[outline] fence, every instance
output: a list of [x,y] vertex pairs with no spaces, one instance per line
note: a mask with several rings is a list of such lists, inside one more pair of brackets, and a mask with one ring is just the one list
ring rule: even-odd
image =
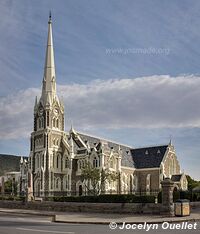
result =
[[[39,192],[31,193],[25,194],[27,193],[23,193],[15,195],[12,193],[4,193],[0,194],[0,200],[23,200],[23,198],[27,197],[27,196],[32,199],[39,198],[44,199],[44,200],[49,197],[69,197],[90,196],[96,196],[100,195],[100,194],[95,194],[91,192],[93,191],[88,192],[84,191],[81,195],[76,191],[51,191],[45,192],[41,191]],[[107,191],[103,193],[101,193],[101,195],[126,195],[143,196],[151,196],[158,197],[158,201],[161,202],[161,191],[159,190],[145,191],[139,190],[141,191],[123,191],[120,193],[115,192],[117,191]],[[191,201],[200,201],[200,191],[195,192],[189,191],[176,191],[176,194],[174,194],[174,201],[178,199],[187,199]]]

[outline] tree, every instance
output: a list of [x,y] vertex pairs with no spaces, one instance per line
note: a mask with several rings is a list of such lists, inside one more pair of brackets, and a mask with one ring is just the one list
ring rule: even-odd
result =
[[17,182],[15,182],[15,180],[10,179],[4,183],[4,187],[5,193],[13,195],[16,195],[17,193]]
[[[101,169],[92,167],[91,163],[88,162],[82,169],[81,173],[82,181],[85,182],[85,186],[89,192],[93,194],[93,195],[97,195],[101,193],[101,192],[105,192],[105,184],[108,180],[108,182],[115,181],[119,178],[119,174],[116,172],[111,172],[107,169],[103,170],[105,169],[99,170]],[[89,182],[90,183],[92,188],[90,188]]]
[[188,183],[188,190],[191,191],[192,191],[193,188],[200,186],[200,181],[197,181],[193,179],[188,175],[186,175]]

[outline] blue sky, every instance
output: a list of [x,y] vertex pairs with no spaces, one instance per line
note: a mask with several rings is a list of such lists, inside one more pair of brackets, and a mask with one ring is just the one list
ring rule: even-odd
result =
[[28,155],[29,149],[29,138],[33,123],[33,108],[35,96],[40,94],[44,63],[47,32],[47,25],[49,10],[52,10],[56,70],[59,95],[63,97],[65,103],[66,121],[66,130],[68,130],[71,121],[73,121],[75,129],[127,144],[135,147],[149,145],[168,143],[171,135],[183,170],[196,179],[200,179],[199,167],[200,163],[199,151],[200,145],[200,110],[199,106],[200,94],[200,2],[191,0],[186,1],[134,0],[113,0],[107,1],[81,0],[35,1],[25,0],[2,0],[0,4],[1,21],[0,26],[0,153],[9,153],[21,155]]

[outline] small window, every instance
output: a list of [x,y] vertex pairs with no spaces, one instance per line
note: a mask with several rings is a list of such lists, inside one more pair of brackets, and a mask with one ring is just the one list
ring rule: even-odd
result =
[[148,155],[148,150],[147,151],[146,149],[145,154]]
[[98,159],[95,157],[94,156],[93,163],[93,167],[98,167]]
[[49,111],[47,111],[47,126],[49,126]]
[[56,127],[56,121],[54,117],[53,122],[53,127]]
[[56,165],[58,169],[59,167],[59,155],[57,155],[57,165]]
[[58,190],[59,186],[59,179],[57,179],[56,182],[56,187]]
[[70,163],[68,158],[66,158],[65,163],[65,168],[69,168],[69,165]]

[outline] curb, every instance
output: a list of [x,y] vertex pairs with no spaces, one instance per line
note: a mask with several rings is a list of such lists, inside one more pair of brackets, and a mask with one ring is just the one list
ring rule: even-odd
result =
[[[121,224],[124,222],[122,221],[113,220],[109,221],[91,221],[65,220],[57,220],[57,217],[55,216],[60,216],[55,214],[41,213],[42,212],[33,213],[25,211],[20,211],[4,210],[0,210],[0,213],[13,214],[31,215],[36,216],[41,216],[52,217],[51,221],[57,223],[64,223],[83,224],[93,224],[108,225],[113,222],[118,223],[116,224]],[[160,220],[142,221],[144,222],[139,221],[126,221],[126,223],[133,224],[144,224],[145,221],[145,223],[150,224],[160,224],[164,222],[172,223],[189,222],[195,222],[200,221],[200,217],[198,218],[193,218],[177,219],[178,220],[170,219],[168,221],[166,216],[166,220]]]
[[27,212],[17,211],[12,211],[4,210],[6,211],[0,210],[0,213],[13,214],[20,214],[24,215],[22,214],[28,215],[43,216],[53,217],[56,215],[54,214],[50,214],[36,213]]
[[[145,224],[143,223],[152,224],[161,224],[165,222],[172,223],[189,222],[195,222],[200,221],[200,218],[189,218],[187,219],[170,220],[154,221],[142,221],[144,222],[138,221],[126,221],[126,223],[131,224]],[[124,221],[119,221],[119,222],[112,220],[114,221],[80,221],[64,220],[56,220],[56,214],[53,218],[52,216],[52,222],[61,223],[65,223],[82,224],[93,224],[110,225],[108,224],[115,222],[113,223],[122,224],[123,222]]]

